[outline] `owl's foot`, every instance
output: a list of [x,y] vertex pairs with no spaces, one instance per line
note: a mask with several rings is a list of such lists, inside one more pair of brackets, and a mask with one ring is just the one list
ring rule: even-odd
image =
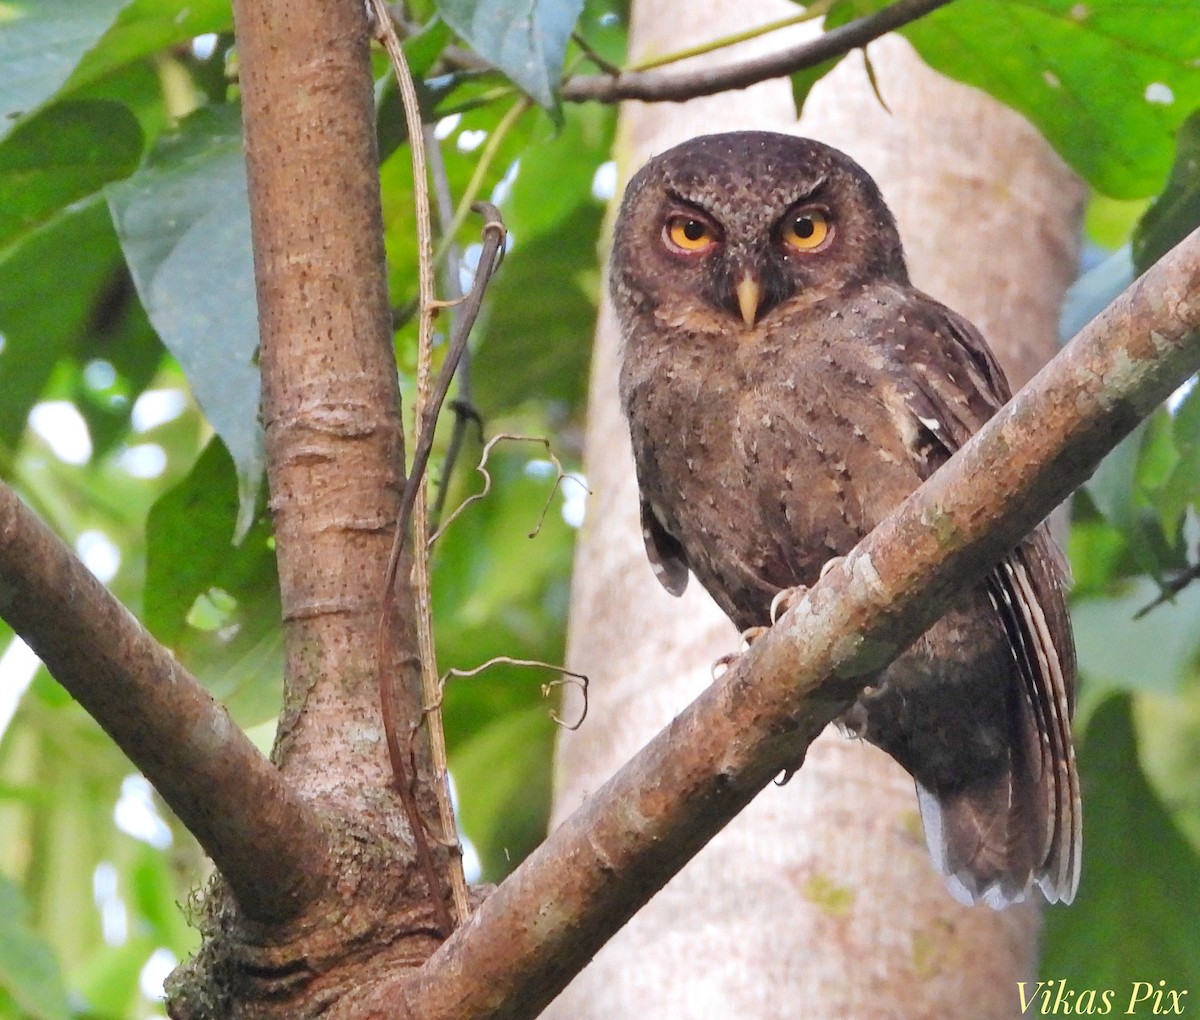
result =
[[[802,584],[793,587],[780,590],[772,600],[769,611],[772,625],[776,624],[782,615],[799,603],[810,589]],[[843,562],[844,556],[836,556],[825,562],[821,568],[818,579],[824,578],[828,571]]]

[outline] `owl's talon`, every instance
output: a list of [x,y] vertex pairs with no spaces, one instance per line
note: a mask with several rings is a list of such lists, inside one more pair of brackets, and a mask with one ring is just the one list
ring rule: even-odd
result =
[[841,565],[845,561],[845,556],[835,556],[825,562],[822,566],[819,573],[819,579],[823,579],[830,570],[837,566]]
[[712,663],[711,670],[711,676],[714,681],[720,679],[736,661],[742,653],[740,652],[733,652],[720,656]]
[[772,625],[778,622],[779,617],[799,603],[809,590],[807,586],[799,585],[789,588],[783,589],[776,593],[770,605],[769,612]]
[[740,637],[745,651],[756,640],[764,635],[769,629],[769,627],[759,626],[753,626],[741,632]]
[[712,678],[716,680],[726,672],[744,653],[752,643],[768,631],[769,627],[755,626],[746,629],[739,634],[742,647],[736,652],[728,653],[717,658],[713,663],[711,669]]

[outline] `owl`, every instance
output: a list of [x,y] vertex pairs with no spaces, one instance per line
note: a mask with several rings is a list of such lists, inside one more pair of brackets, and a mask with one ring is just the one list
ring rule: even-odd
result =
[[[773,133],[737,132],[695,138],[648,161],[627,187],[616,223],[609,282],[622,333],[620,395],[630,428],[639,486],[645,547],[655,574],[668,591],[679,596],[693,573],[739,629],[768,626],[777,593],[816,582],[825,563],[846,553],[957,450],[1011,396],[1003,371],[973,324],[911,285],[896,224],[872,178],[845,154],[813,140]],[[1077,888],[1081,849],[1081,808],[1071,731],[1075,684],[1074,646],[1064,599],[1065,565],[1043,524],[876,678],[839,721],[845,729],[885,750],[914,777],[929,851],[958,900],[1000,907],[1025,898],[1036,885],[1048,901],[1071,901]]]

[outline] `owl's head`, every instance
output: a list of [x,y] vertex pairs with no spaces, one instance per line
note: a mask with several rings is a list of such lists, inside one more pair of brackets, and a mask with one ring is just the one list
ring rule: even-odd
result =
[[810,305],[870,281],[891,280],[905,285],[908,279],[896,224],[875,183],[861,167],[840,151],[810,139],[767,132],[736,132],[697,137],[651,159],[633,178],[626,191],[616,223],[610,282],[618,310],[657,311],[658,315],[700,329],[722,330],[734,326],[752,327],[776,310]]

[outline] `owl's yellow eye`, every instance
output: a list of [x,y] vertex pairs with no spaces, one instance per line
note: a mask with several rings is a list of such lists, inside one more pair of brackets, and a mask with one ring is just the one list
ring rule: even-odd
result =
[[698,218],[684,215],[671,217],[666,224],[665,235],[672,246],[681,251],[689,253],[700,253],[713,246],[717,240],[714,230],[709,224]]
[[816,209],[806,209],[790,215],[784,221],[781,233],[782,241],[791,248],[801,251],[810,251],[820,246],[827,238],[830,228],[828,220],[824,213]]

